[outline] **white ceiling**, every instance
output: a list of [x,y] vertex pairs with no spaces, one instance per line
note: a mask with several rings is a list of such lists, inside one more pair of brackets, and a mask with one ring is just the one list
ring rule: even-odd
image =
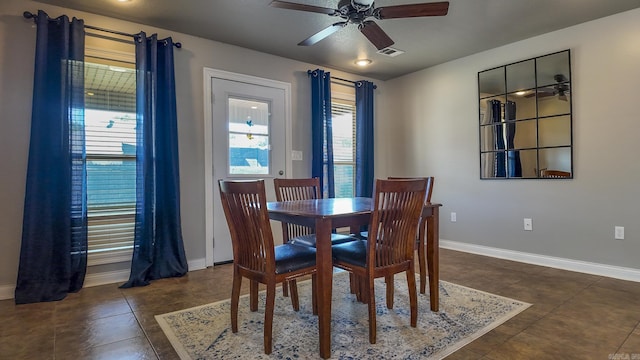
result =
[[[296,46],[299,42],[337,21],[335,16],[269,7],[270,0],[134,0],[123,4],[113,0],[40,0],[41,2],[139,23],[222,42],[382,80],[386,80],[441,63],[534,36],[635,8],[640,7],[640,0],[450,0],[449,12],[447,16],[376,20],[377,24],[396,42],[392,47],[406,52],[394,58],[375,53],[377,49],[352,25],[309,47]],[[339,0],[286,0],[303,4],[335,8]],[[379,7],[412,3],[432,2],[427,0],[377,0],[374,5]],[[353,63],[358,58],[369,58],[374,62],[364,70]],[[180,41],[179,35],[174,35],[174,41]],[[34,12],[38,9],[24,9]],[[62,14],[49,14],[56,17]]]

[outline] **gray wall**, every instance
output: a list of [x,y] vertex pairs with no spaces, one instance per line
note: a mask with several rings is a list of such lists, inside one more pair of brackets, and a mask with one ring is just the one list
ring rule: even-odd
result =
[[[640,179],[640,163],[635,159],[640,150],[636,87],[640,78],[640,9],[616,15],[467,57],[386,82],[376,81],[376,176],[432,175],[436,177],[433,200],[442,203],[441,238],[458,242],[617,266],[639,269],[640,239],[637,217],[640,212],[636,185]],[[187,257],[191,262],[204,260],[205,252],[203,109],[203,67],[214,68],[292,83],[293,149],[303,151],[307,160],[310,153],[310,95],[306,71],[316,66],[182,34],[24,0],[4,0],[0,6],[0,154],[0,267],[0,292],[11,290],[17,275],[30,124],[35,28],[21,16],[23,11],[43,9],[53,16],[64,14],[84,18],[87,24],[133,33],[142,30],[172,37],[183,44],[183,49],[175,51],[181,183],[181,206],[183,233]],[[568,181],[533,180],[505,181],[479,181],[477,71],[567,48],[572,50],[574,113],[575,179]],[[294,162],[293,176],[310,176],[310,163]],[[613,240],[614,225],[625,226],[626,240]],[[533,218],[533,232],[524,232],[521,225],[524,217]],[[89,269],[89,273],[122,269],[121,265]],[[451,224],[448,220],[450,211],[457,212],[458,222]],[[332,70],[334,75],[350,79],[361,78]]]
[[[396,159],[386,168],[390,173],[406,175],[432,175],[436,178],[432,200],[443,203],[441,223],[441,239],[470,244],[601,264],[640,269],[640,192],[637,187],[640,182],[640,124],[638,92],[640,81],[640,10],[637,9],[490,50],[401,77],[387,82],[388,103],[392,103],[397,126],[390,128],[388,141],[397,145],[386,157]],[[479,180],[479,146],[477,73],[481,70],[565,49],[571,49],[574,134],[574,179],[569,181],[537,180]],[[615,225],[625,227],[626,240],[614,240]],[[533,219],[533,231],[523,231],[524,217]],[[449,222],[449,212],[457,212],[457,223]]]
[[[29,141],[35,41],[36,30],[30,21],[23,19],[22,14],[25,10],[34,12],[41,8],[54,17],[64,14],[84,19],[86,24],[132,33],[142,30],[148,33],[157,32],[160,37],[172,36],[175,41],[182,42],[183,48],[175,51],[175,59],[181,187],[181,210],[183,235],[187,257],[190,262],[204,263],[205,251],[204,182],[203,67],[211,68],[234,72],[291,83],[292,99],[292,141],[294,150],[303,150],[305,159],[309,159],[311,149],[310,110],[310,86],[306,71],[320,66],[296,61],[196,37],[86,13],[25,0],[3,0],[0,7],[0,132],[0,195],[0,289],[6,292],[15,284],[20,250],[22,216]],[[310,163],[297,161],[293,163],[293,176],[298,177],[310,176]],[[126,268],[127,264],[96,267],[88,269],[89,274]],[[374,81],[378,86],[376,93],[376,109],[383,106],[384,82]],[[348,79],[357,80],[363,77],[328,69],[333,75]]]

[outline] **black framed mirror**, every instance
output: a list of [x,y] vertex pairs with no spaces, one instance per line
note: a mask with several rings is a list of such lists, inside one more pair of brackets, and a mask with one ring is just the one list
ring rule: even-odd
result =
[[571,74],[570,50],[565,50],[478,72],[479,108],[480,179],[570,179],[574,177],[573,164]]

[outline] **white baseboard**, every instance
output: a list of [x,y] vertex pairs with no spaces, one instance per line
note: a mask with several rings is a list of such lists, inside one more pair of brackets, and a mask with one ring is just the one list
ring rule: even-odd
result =
[[13,285],[0,285],[0,300],[14,299],[15,284],[11,284]]
[[[536,254],[490,247],[441,239],[439,247],[443,248],[503,259],[573,271],[603,276],[625,280],[640,282],[640,269],[615,266]],[[89,287],[107,284],[127,281],[129,277],[129,269],[117,271],[107,272],[92,274],[88,274],[85,278],[84,286]],[[8,285],[0,285],[0,300],[12,299],[14,296],[15,284]],[[200,270],[206,268],[206,262],[205,258],[190,260],[188,264],[190,271]]]
[[207,268],[206,267],[206,259],[204,258],[199,258],[201,259],[196,259],[188,261],[188,265],[189,271],[199,270]]
[[[114,283],[124,283],[129,279],[130,271],[129,269],[114,271],[91,274],[86,274],[83,287],[90,287]],[[0,285],[0,300],[14,299],[15,284],[11,284],[9,285]],[[200,270],[206,268],[206,262],[204,258],[188,261],[188,267],[190,271]]]
[[640,282],[640,269],[630,268],[582,261],[556,257],[523,252],[490,247],[440,239],[440,247],[448,249],[471,253],[520,262],[585,273],[638,282]]

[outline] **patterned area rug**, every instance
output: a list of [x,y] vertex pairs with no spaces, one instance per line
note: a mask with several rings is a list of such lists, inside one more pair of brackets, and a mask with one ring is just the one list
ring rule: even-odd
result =
[[[418,328],[411,328],[409,324],[409,302],[405,274],[396,275],[394,309],[386,309],[384,279],[376,279],[377,331],[377,344],[370,344],[368,340],[368,324],[367,305],[357,302],[354,295],[349,294],[349,284],[347,272],[334,273],[332,313],[332,359],[440,359],[450,354],[526,309],[530,304],[446,282],[440,281],[440,311],[436,313],[430,311],[429,294],[418,294]],[[317,317],[313,316],[311,309],[311,281],[299,282],[300,312],[293,311],[289,298],[282,297],[281,290],[277,289],[273,331],[273,354],[265,355],[263,351],[263,329],[265,293],[260,292],[258,312],[249,312],[249,296],[241,296],[239,308],[239,330],[237,334],[232,333],[230,323],[230,301],[227,300],[156,316],[158,322],[181,359],[306,359],[319,358],[318,332]]]

